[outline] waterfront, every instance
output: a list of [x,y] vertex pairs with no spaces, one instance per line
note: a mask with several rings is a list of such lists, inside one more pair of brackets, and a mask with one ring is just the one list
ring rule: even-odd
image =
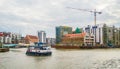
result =
[[53,53],[51,56],[28,56],[25,54],[26,48],[20,48],[16,49],[10,49],[10,51],[8,52],[0,53],[0,69],[120,69],[120,57],[119,52],[120,54],[120,49],[92,49],[78,50],[80,49],[74,50],[76,49],[72,50],[66,49],[68,50],[60,49],[54,49],[54,48],[52,49]]

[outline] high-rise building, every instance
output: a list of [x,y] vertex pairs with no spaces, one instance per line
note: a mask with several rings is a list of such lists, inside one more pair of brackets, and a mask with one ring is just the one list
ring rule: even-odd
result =
[[46,35],[45,31],[38,31],[38,36],[39,42],[46,43]]
[[95,44],[98,45],[103,45],[104,44],[106,46],[119,46],[120,44],[120,29],[115,27],[116,26],[109,26],[105,24],[99,24],[95,26],[90,26],[90,25],[86,27],[85,26],[82,30],[82,32],[90,33],[88,34],[93,34],[95,38]]
[[72,27],[64,26],[59,26],[57,27],[56,28],[56,43],[60,43],[62,39],[62,37],[66,34],[71,34],[72,32]]
[[89,34],[89,36],[92,35],[94,35],[95,43],[97,45],[103,44],[103,24],[100,25],[99,23],[98,25],[94,26],[92,26],[88,25],[88,26],[83,28],[83,32],[85,32]]
[[115,27],[116,26],[107,26],[106,23],[103,27],[103,38],[104,36],[103,40],[104,44],[110,44],[115,46],[119,46],[120,44],[120,29]]

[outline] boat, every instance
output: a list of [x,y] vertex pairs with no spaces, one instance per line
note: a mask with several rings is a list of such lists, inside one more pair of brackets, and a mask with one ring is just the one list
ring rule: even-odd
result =
[[38,43],[36,44],[34,45],[36,46],[29,46],[26,52],[26,55],[39,56],[44,56],[51,55],[52,54],[51,47],[46,45],[45,43]]
[[0,52],[8,52],[9,50],[9,48],[0,48]]

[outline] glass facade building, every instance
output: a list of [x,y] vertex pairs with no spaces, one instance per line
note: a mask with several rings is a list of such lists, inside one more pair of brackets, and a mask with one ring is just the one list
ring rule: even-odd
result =
[[57,44],[61,42],[62,38],[65,34],[71,34],[72,32],[72,27],[64,26],[59,26],[57,27],[56,28],[56,42]]

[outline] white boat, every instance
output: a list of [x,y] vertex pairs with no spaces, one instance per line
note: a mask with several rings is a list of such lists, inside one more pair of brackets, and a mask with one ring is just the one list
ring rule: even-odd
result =
[[27,55],[39,56],[46,55],[51,55],[52,54],[51,47],[46,45],[47,44],[41,43],[36,44],[38,45],[33,46],[29,46],[26,52]]

